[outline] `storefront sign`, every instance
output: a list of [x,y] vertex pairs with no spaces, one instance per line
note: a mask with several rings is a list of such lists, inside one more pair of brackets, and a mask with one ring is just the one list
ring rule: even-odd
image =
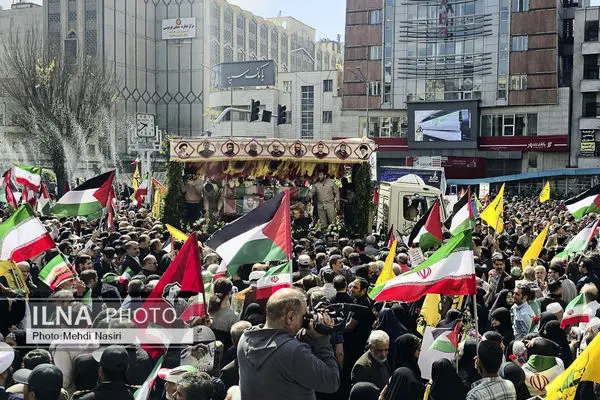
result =
[[211,85],[215,88],[220,88],[266,86],[275,85],[276,81],[275,62],[272,60],[260,60],[256,61],[235,62],[218,64],[213,67],[212,80]]
[[355,163],[368,162],[372,153],[377,150],[377,145],[369,140],[309,140],[275,139],[235,138],[178,138],[170,140],[170,149],[171,161],[188,162],[199,162],[269,160],[333,163]]
[[556,152],[568,150],[568,135],[548,135],[546,136],[529,136],[499,137],[481,137],[479,147],[481,151],[521,151],[525,152],[534,151],[547,151]]
[[196,18],[186,18],[168,19],[162,20],[162,40],[183,39],[190,39],[196,37]]
[[596,144],[595,140],[596,132],[595,130],[581,130],[580,154],[581,157],[594,157],[596,152]]

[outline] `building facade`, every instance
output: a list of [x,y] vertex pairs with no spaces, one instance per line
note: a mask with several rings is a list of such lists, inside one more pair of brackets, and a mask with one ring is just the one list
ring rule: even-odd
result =
[[[343,115],[357,119],[356,136],[369,135],[380,143],[379,164],[401,165],[411,162],[412,158],[438,156],[445,158],[447,166],[472,165],[471,170],[456,168],[460,178],[473,178],[567,167],[569,160],[568,152],[570,79],[572,60],[573,13],[569,10],[577,4],[563,4],[549,0],[417,1],[395,2],[391,0],[347,0],[345,45]],[[441,128],[442,120],[454,119],[453,128]],[[451,135],[447,129],[454,129],[455,135]]]

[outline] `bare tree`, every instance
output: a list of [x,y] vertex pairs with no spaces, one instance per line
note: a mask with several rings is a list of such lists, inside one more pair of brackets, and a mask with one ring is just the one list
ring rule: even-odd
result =
[[116,98],[117,91],[115,82],[111,75],[91,57],[77,58],[76,64],[68,64],[65,57],[50,50],[39,31],[34,28],[23,33],[11,34],[6,42],[2,43],[3,55],[0,62],[0,90],[8,99],[13,113],[13,123],[26,131],[40,148],[51,160],[53,169],[56,174],[59,194],[63,194],[67,178],[67,157],[80,157],[91,139],[96,137],[101,141],[106,140],[107,132],[100,122],[107,120]]

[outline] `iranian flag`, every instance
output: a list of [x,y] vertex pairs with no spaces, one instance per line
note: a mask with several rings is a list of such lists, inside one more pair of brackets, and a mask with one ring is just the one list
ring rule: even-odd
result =
[[587,304],[585,300],[584,294],[582,293],[572,300],[567,306],[564,313],[563,318],[560,325],[562,329],[572,324],[585,323],[589,322],[589,312]]
[[148,190],[149,180],[148,174],[146,174],[143,180],[140,184],[135,192],[134,191],[133,197],[134,198],[137,204],[137,208],[141,206],[143,202],[143,196],[145,196],[148,194]]
[[577,219],[578,219],[589,213],[596,213],[600,212],[600,185],[596,185],[588,190],[565,201],[565,205],[570,213]]
[[288,261],[287,263],[270,268],[264,276],[257,281],[256,299],[268,298],[279,289],[291,287],[291,275]]
[[23,204],[19,209],[8,218],[4,223],[0,224],[0,260],[12,260],[16,262],[24,261],[34,257],[47,250],[56,247],[55,243],[31,207],[27,204]]
[[394,301],[415,302],[428,293],[446,295],[472,295],[476,293],[476,282],[472,246],[472,231],[466,230],[453,237],[419,266],[388,281],[375,287],[369,294],[376,301]]
[[440,213],[439,198],[417,223],[414,227],[409,237],[409,244],[418,243],[419,247],[424,251],[441,244],[443,240],[441,218]]
[[454,235],[455,235],[464,230],[473,228],[475,224],[475,217],[472,203],[470,200],[471,196],[470,187],[469,187],[466,194],[464,194],[454,206],[452,214],[444,223],[445,227]]
[[163,363],[165,356],[161,356],[157,362],[155,366],[140,388],[134,393],[134,400],[147,400],[150,396],[150,394],[153,388],[155,380],[158,375]]
[[212,235],[204,245],[216,251],[228,266],[270,261],[288,261],[291,256],[290,192],[286,190],[272,199],[265,202],[253,210],[224,227]]
[[13,170],[15,179],[18,184],[21,184],[25,187],[35,192],[38,192],[41,184],[41,177],[42,169],[30,166],[24,166],[14,165]]
[[85,182],[81,185],[63,195],[51,208],[51,212],[56,215],[63,216],[88,216],[99,212],[107,205],[112,187],[115,171],[113,170],[95,177]]
[[46,187],[44,184],[41,184],[40,190],[38,198],[36,211],[40,213],[40,215],[45,216],[50,215],[51,203],[51,199]]
[[26,203],[30,205],[32,209],[36,209],[37,198],[35,193],[30,189],[24,185],[20,204]]
[[457,352],[461,325],[457,320],[454,328],[437,328],[432,330],[432,335],[434,339],[431,348],[439,351],[445,353],[449,353],[453,354]]
[[600,221],[600,220],[595,220],[583,229],[575,236],[570,240],[563,251],[555,255],[554,259],[563,259],[571,254],[585,251],[593,237],[596,230]]
[[46,265],[39,273],[38,277],[43,282],[52,290],[54,290],[62,283],[76,278],[76,275],[70,264],[61,253],[50,260]]
[[15,209],[18,208],[17,199],[22,195],[18,191],[18,189],[14,180],[12,169],[8,169],[3,175],[2,185],[5,189],[6,202],[14,207]]

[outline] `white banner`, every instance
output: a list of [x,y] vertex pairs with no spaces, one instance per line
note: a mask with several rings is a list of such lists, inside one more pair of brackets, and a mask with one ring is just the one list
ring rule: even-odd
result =
[[62,344],[77,345],[93,343],[97,343],[101,345],[122,344],[140,344],[142,343],[163,345],[171,343],[184,344],[190,344],[194,343],[192,329],[177,329],[149,327],[145,329],[71,329],[67,330],[54,328],[31,328],[26,331],[26,344],[49,344],[53,342],[58,342]]
[[193,18],[186,18],[168,19],[162,20],[162,40],[183,39],[190,39],[196,37],[196,18],[192,17]]

